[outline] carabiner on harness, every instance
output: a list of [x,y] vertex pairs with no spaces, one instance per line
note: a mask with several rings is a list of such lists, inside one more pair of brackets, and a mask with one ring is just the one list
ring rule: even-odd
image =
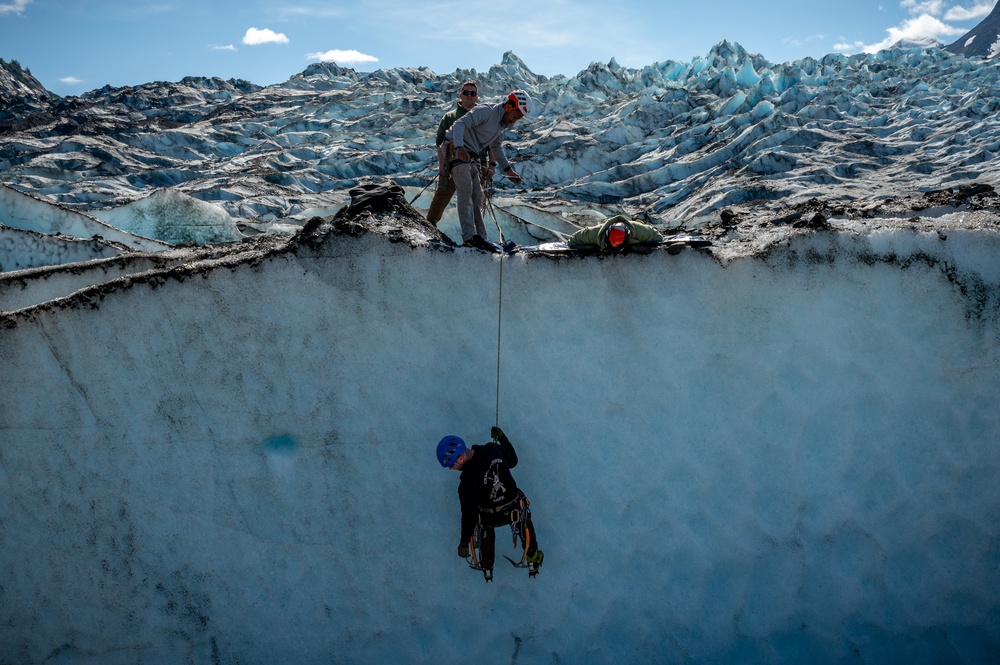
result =
[[[513,546],[515,550],[517,549],[519,537],[525,530],[527,520],[530,516],[529,501],[526,497],[522,496],[519,500],[516,507],[511,509],[510,513],[511,519],[511,526]],[[527,550],[526,548],[522,559],[523,563]]]

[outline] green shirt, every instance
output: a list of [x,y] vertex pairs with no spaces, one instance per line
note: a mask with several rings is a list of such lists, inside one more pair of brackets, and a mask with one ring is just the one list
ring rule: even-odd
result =
[[462,105],[461,101],[459,101],[456,108],[451,110],[445,114],[440,122],[436,138],[436,146],[440,146],[445,139],[446,132],[457,120],[468,112]]

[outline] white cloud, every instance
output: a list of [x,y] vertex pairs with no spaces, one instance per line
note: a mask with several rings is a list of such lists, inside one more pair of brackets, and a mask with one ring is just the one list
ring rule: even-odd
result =
[[0,4],[0,15],[9,13],[22,14],[27,5],[33,1],[31,0],[15,0],[11,2]]
[[806,44],[819,41],[821,42],[826,40],[827,36],[823,34],[814,34],[803,38],[787,37],[782,39],[782,43],[796,48],[801,47]]
[[83,83],[83,81],[75,77],[71,76],[62,77],[58,80],[63,83],[69,85],[77,85]]
[[237,51],[236,47],[232,44],[225,45],[216,45],[211,47],[212,50],[229,51]]
[[258,45],[268,43],[275,43],[284,44],[290,41],[283,33],[276,33],[269,29],[258,29],[252,26],[246,32],[241,42],[248,45]]
[[833,49],[838,52],[846,53],[859,52],[865,49],[865,43],[861,41],[856,41],[854,42],[846,42],[836,43],[833,45]]
[[897,27],[891,27],[886,30],[888,36],[880,42],[874,44],[866,45],[863,50],[869,53],[873,53],[890,47],[901,39],[915,40],[930,37],[945,42],[954,37],[964,34],[967,30],[963,28],[958,28],[944,23],[937,18],[928,14],[924,14],[907,20]]
[[908,10],[912,14],[929,14],[933,16],[941,15],[943,8],[943,0],[902,0],[899,5]]
[[943,18],[949,21],[963,21],[976,20],[984,18],[993,10],[995,3],[991,0],[987,2],[979,0],[976,5],[968,8],[958,6],[948,9]]
[[[888,48],[902,39],[915,40],[930,38],[947,43],[953,38],[966,33],[969,29],[957,27],[944,21],[962,21],[984,17],[993,9],[994,1],[984,5],[984,0],[975,0],[976,4],[968,8],[957,6],[946,9],[944,0],[901,0],[900,5],[910,13],[911,17],[903,21],[900,25],[886,29],[887,37],[881,41],[873,44],[864,45],[861,50],[871,53]],[[847,48],[850,44],[838,44],[835,48],[846,51],[854,49]],[[943,20],[938,17],[943,15]]]
[[351,64],[357,64],[376,63],[380,60],[374,56],[364,54],[356,50],[341,50],[336,49],[323,52],[310,53],[306,54],[307,58],[317,60],[321,62],[335,62],[342,65]]

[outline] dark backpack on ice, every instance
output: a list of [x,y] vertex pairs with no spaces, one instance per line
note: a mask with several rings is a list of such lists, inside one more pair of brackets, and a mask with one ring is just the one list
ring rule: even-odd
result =
[[351,218],[365,212],[378,213],[389,213],[398,212],[409,207],[402,187],[391,181],[385,184],[367,184],[350,189],[351,202],[346,210],[346,215]]

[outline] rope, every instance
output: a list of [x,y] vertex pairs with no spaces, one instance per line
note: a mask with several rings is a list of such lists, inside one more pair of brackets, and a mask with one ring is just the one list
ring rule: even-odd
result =
[[502,208],[491,203],[491,207],[498,208],[506,214],[510,216],[524,224],[532,226],[547,232],[551,234],[562,241],[566,241],[570,234],[558,231],[528,220],[512,212],[511,210]]
[[410,201],[411,206],[429,187],[434,183],[438,177],[438,174],[435,174],[434,176],[426,186]]
[[[512,212],[511,210],[500,207],[501,211],[526,225],[533,226],[549,233],[556,237],[562,241],[566,241],[570,234],[558,231],[528,220]],[[484,201],[483,205],[484,209],[489,205],[490,211],[499,230],[499,226],[495,211],[498,206],[492,201],[494,190],[494,183],[490,181],[488,191],[484,185]],[[502,174],[504,178],[510,179],[510,175]],[[501,243],[503,241],[501,231]]]
[[[495,425],[499,427],[499,405],[500,383],[501,355],[501,332],[502,310],[503,272],[504,254],[501,250],[499,262],[499,286],[498,309],[497,357],[497,377],[496,404]],[[502,232],[494,214],[494,218],[500,237],[500,242],[502,247],[504,241]]]
[[[501,250],[499,262],[499,286],[498,309],[497,355],[496,407],[495,420],[495,425],[499,427],[499,408],[501,365],[501,333],[502,311],[503,269],[503,264],[504,252]],[[493,187],[484,187],[484,204],[489,210],[498,231],[500,240],[501,248],[504,243],[503,233],[496,216],[492,203]]]
[[[498,316],[497,351],[497,373],[496,404],[495,425],[499,427],[499,408],[501,353],[501,329],[502,307],[503,271],[503,252],[500,255],[499,281]],[[501,245],[503,243],[501,235]]]

